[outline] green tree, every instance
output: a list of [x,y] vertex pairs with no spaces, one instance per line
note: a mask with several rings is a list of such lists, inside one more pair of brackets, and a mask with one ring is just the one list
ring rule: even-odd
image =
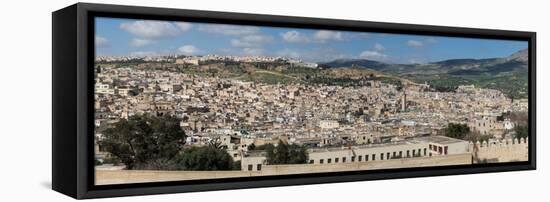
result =
[[247,146],[247,150],[251,151],[256,149],[256,147],[254,143],[251,143],[251,144]]
[[516,131],[516,138],[527,138],[529,135],[528,126],[524,125],[516,125],[514,128],[515,133]]
[[125,164],[128,169],[142,168],[161,169],[165,162],[169,161],[175,157],[180,151],[186,137],[185,133],[179,126],[179,120],[170,116],[156,117],[148,115],[136,115],[128,118],[128,120],[123,119],[116,123],[111,127],[103,131],[103,137],[97,142],[108,152]]
[[239,161],[234,161],[233,163],[232,170],[241,170],[241,160],[237,160]]
[[270,145],[266,145],[265,152],[266,150],[266,156],[268,164],[300,164],[307,163],[308,157],[307,148],[304,146],[294,145],[296,144],[289,145],[281,141],[276,146]]
[[254,149],[255,150],[262,150],[267,151],[269,149],[273,149],[274,145],[272,144],[264,144],[262,145],[256,146],[255,144]]
[[449,123],[447,127],[445,129],[445,135],[449,137],[460,139],[465,139],[465,138],[470,132],[470,128],[465,124],[463,124]]
[[[232,170],[235,166],[232,157],[227,153],[225,149],[214,144],[202,147],[193,147],[186,149],[180,154],[176,158],[176,162],[178,169],[189,170],[200,170],[204,171],[221,170]],[[240,168],[240,162],[239,165]]]

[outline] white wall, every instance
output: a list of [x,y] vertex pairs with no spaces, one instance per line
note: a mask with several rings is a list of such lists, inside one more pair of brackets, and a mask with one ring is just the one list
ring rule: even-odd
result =
[[[235,201],[250,198],[264,202],[277,201],[426,201],[437,199],[448,201],[526,201],[530,199],[547,198],[548,181],[550,177],[548,156],[549,148],[542,144],[550,141],[546,136],[550,129],[542,128],[549,119],[543,114],[550,114],[549,106],[541,104],[549,102],[549,93],[543,89],[550,89],[548,61],[550,41],[550,32],[548,8],[544,1],[522,0],[481,1],[477,0],[444,1],[436,0],[425,1],[393,0],[362,1],[354,0],[317,1],[277,0],[266,1],[250,0],[215,1],[211,0],[156,0],[124,1],[91,1],[101,3],[119,2],[125,4],[182,8],[317,17],[440,25],[538,31],[538,90],[538,112],[539,116],[538,155],[539,170],[528,172],[516,172],[391,180],[269,188],[196,193],[117,198],[108,201],[212,201],[216,200]],[[0,101],[1,133],[0,150],[2,154],[0,172],[0,201],[69,201],[69,198],[49,190],[51,179],[51,18],[51,12],[75,2],[67,0],[47,1],[6,0],[1,2],[0,21],[0,47],[2,58],[0,65],[1,96]]]

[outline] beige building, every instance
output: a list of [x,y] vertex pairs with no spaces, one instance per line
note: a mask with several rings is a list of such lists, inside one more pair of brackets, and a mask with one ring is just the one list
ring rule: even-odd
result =
[[[429,136],[425,137],[417,137],[385,144],[374,144],[344,147],[333,147],[308,149],[308,164],[327,164],[350,163],[373,161],[382,161],[395,159],[421,157],[442,156],[449,155],[470,153],[469,144],[467,141],[441,136]],[[261,170],[262,165],[266,165],[266,160],[265,153],[261,152],[249,152],[242,157],[241,168],[244,171],[256,171]]]
[[[471,129],[472,130],[478,132],[482,135],[496,135],[501,134],[504,129],[505,129],[505,125],[506,125],[504,121],[499,121],[497,116],[491,115],[493,116],[484,116],[478,119],[475,119],[468,123],[468,125]],[[510,129],[510,126],[506,127]]]
[[339,125],[338,121],[332,120],[319,120],[318,126],[322,129],[331,129],[338,128],[339,126]]

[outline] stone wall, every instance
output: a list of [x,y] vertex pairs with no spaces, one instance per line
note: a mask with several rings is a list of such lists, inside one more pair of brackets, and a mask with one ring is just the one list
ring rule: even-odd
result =
[[470,151],[473,151],[474,163],[488,163],[505,162],[524,161],[528,161],[528,138],[522,138],[518,139],[506,139],[498,141],[487,141],[472,143],[470,141]]
[[417,167],[436,166],[452,165],[471,164],[471,155],[468,153],[466,154],[426,157],[406,158],[381,161],[376,161],[357,163],[325,164],[305,164],[283,165],[263,165],[262,171],[162,171],[140,170],[108,170],[96,169],[96,185],[149,182],[174,181],[185,180],[242,177],[295,174],[306,173],[333,172],[343,171],[364,170]]
[[471,155],[468,153],[462,154],[439,156],[426,157],[404,158],[381,161],[358,162],[352,163],[326,164],[304,164],[282,165],[265,165],[261,172],[263,173],[261,174],[276,175],[280,173],[289,174],[314,173],[319,172],[336,172],[343,171],[366,170],[386,169],[395,168],[425,167],[436,166],[471,164]]

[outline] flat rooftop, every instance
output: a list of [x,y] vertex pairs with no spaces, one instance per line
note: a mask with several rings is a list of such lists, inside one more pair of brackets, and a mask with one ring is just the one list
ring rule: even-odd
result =
[[[377,148],[383,147],[387,147],[403,145],[418,144],[428,143],[445,144],[450,144],[462,142],[467,143],[467,141],[448,137],[444,136],[426,136],[422,137],[416,137],[408,138],[388,143],[369,144],[365,145],[355,145],[349,146],[353,149]],[[309,152],[323,152],[330,151],[347,150],[350,148],[347,146],[334,146],[336,147],[313,148],[308,149]]]
[[455,143],[464,142],[468,143],[468,141],[453,138],[444,136],[425,136],[423,137],[418,137],[412,138],[413,140],[418,141],[430,142],[434,143],[443,144],[451,144]]
[[[401,145],[422,144],[432,143],[441,144],[450,144],[463,142],[464,143],[468,143],[467,141],[448,137],[444,136],[426,136],[422,137],[416,137],[408,138],[388,143],[371,144],[363,145],[355,145],[349,146],[353,149],[375,148],[397,146]],[[347,150],[350,148],[347,146],[333,146],[331,147],[313,148],[309,148],[307,152],[321,152],[334,151]],[[265,152],[258,150],[256,151],[250,151],[246,154],[251,157],[265,156]]]

